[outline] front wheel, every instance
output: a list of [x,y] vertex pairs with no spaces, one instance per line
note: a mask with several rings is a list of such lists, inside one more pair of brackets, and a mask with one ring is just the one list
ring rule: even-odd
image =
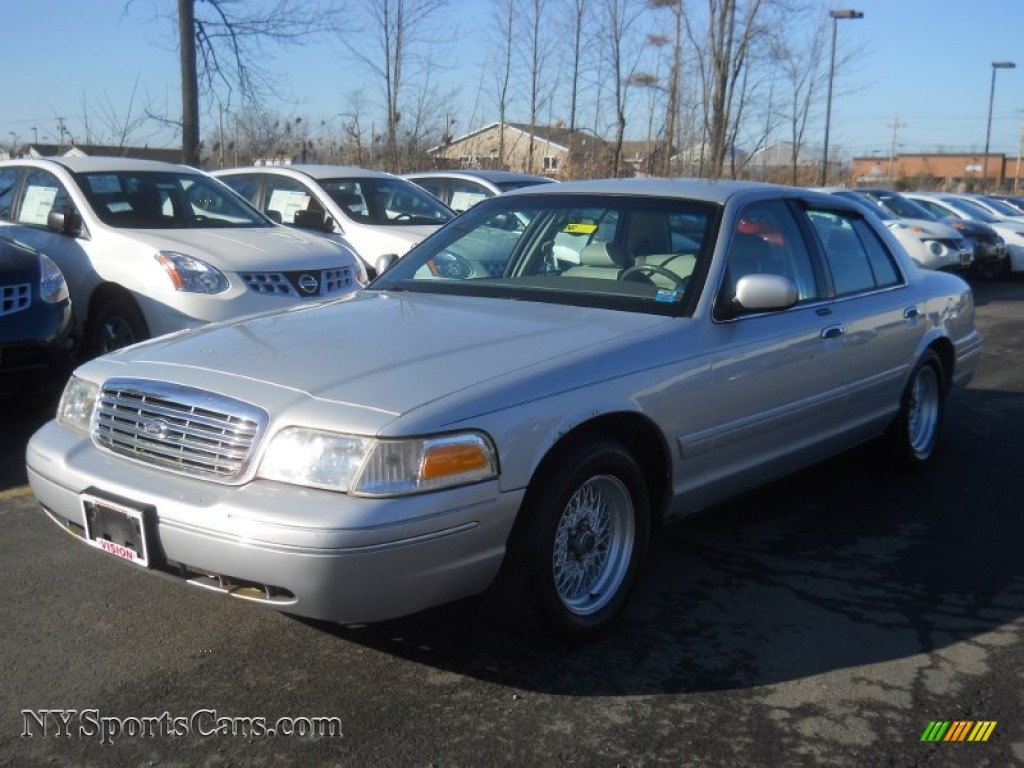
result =
[[603,630],[623,609],[635,583],[649,533],[649,503],[644,478],[633,457],[619,444],[604,440],[577,444],[540,471],[528,491],[510,540],[502,575],[505,597],[516,613],[548,639],[574,642],[584,640]]
[[933,454],[942,426],[945,402],[945,381],[941,362],[935,351],[929,351],[916,365],[901,399],[900,410],[889,431],[890,450],[897,467],[903,470],[915,470],[925,466]]
[[98,356],[149,338],[148,328],[142,313],[134,302],[122,296],[116,296],[106,300],[99,306],[90,320],[87,347],[88,353],[92,356]]

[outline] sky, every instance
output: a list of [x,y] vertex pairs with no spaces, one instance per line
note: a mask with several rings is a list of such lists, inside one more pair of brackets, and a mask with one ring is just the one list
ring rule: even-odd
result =
[[[990,151],[1016,155],[1024,126],[1024,0],[821,0],[823,9],[854,9],[864,12],[864,18],[837,22],[838,59],[853,56],[835,75],[829,144],[847,155],[888,155],[895,143],[896,152],[979,151],[984,149],[993,61],[1016,61],[1018,68],[997,70]],[[59,117],[77,140],[84,141],[86,115],[95,132],[102,127],[104,112],[125,119],[134,89],[136,115],[143,101],[172,114],[180,114],[178,63],[172,23],[155,17],[155,8],[174,9],[174,0],[0,0],[0,39],[6,65],[0,100],[0,146],[9,149],[14,142],[57,142]],[[306,120],[337,119],[361,79],[336,39],[325,40],[275,52],[265,65],[276,74],[284,115],[306,114]],[[452,42],[438,48],[438,56],[460,64],[443,72],[462,93],[452,108],[456,135],[464,131],[484,72],[493,56],[481,31],[491,23],[491,0],[451,0]],[[154,125],[136,132],[135,141],[153,146],[176,146],[181,140]],[[822,119],[808,129],[807,143],[820,142]],[[684,0],[687,6],[703,6],[705,0]]]

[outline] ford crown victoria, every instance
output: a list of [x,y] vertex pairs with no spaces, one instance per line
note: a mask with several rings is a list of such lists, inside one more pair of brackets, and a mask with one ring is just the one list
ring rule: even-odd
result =
[[867,441],[877,440],[895,467],[920,468],[934,455],[947,397],[970,380],[981,351],[971,290],[957,275],[918,269],[880,221],[852,202],[806,190],[733,182],[624,180],[554,184],[510,193],[478,204],[387,269],[368,288],[331,302],[215,325],[117,351],[79,367],[63,394],[56,418],[35,434],[26,450],[30,483],[47,516],[82,542],[138,568],[286,612],[348,624],[399,616],[491,589],[523,622],[549,637],[577,641],[602,630],[625,606],[656,521],[678,518]]

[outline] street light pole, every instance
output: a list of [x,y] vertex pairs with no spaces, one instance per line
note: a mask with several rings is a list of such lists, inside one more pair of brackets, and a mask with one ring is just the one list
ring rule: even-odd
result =
[[821,186],[825,186],[827,177],[829,136],[831,116],[832,95],[835,60],[837,29],[837,20],[842,19],[859,19],[864,17],[863,12],[852,10],[834,10],[829,13],[832,20],[832,30],[830,62],[827,92],[827,100],[823,156],[821,176]]
[[987,191],[987,178],[989,151],[994,99],[994,93],[996,78],[996,73],[998,69],[1012,69],[1016,67],[1016,63],[1009,61],[992,62],[992,71],[986,137],[983,166],[982,171],[982,184],[983,190]]

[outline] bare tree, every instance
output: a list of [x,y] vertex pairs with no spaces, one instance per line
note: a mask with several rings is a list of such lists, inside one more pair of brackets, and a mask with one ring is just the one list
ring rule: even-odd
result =
[[280,45],[295,44],[331,29],[340,10],[332,3],[307,0],[269,0],[259,3],[248,0],[177,0],[177,22],[182,91],[181,121],[183,162],[198,166],[200,162],[200,97],[229,106],[236,100],[248,106],[257,104],[273,91],[265,64],[269,57],[265,46],[269,43]]
[[765,30],[758,24],[758,17],[767,0],[707,0],[706,27],[701,35],[687,15],[682,15],[688,38],[697,55],[697,63],[703,88],[705,140],[709,176],[722,176],[730,131],[734,132],[734,122],[738,86],[744,83],[744,74],[753,43]]
[[505,127],[510,96],[509,92],[512,75],[513,52],[515,37],[514,21],[516,14],[516,0],[495,0],[494,17],[497,32],[496,83],[497,94],[496,105],[498,109],[499,131],[498,162],[503,165],[505,161]]
[[807,35],[795,40],[791,34],[784,37],[780,35],[773,41],[772,52],[786,87],[785,99],[780,110],[788,128],[790,147],[791,183],[796,185],[798,181],[798,162],[807,125],[818,95],[826,80],[825,62],[828,18],[819,11],[817,20],[807,24],[794,24],[791,29],[808,29]]
[[680,110],[680,82],[682,66],[682,46],[684,9],[682,0],[648,0],[649,7],[653,9],[669,9],[673,15],[672,57],[667,88],[667,97],[664,138],[665,147],[662,159],[662,172],[667,176],[670,172],[671,158],[674,149],[677,145],[677,122]]
[[397,170],[400,163],[398,143],[398,128],[403,116],[401,106],[406,87],[421,73],[407,71],[411,64],[430,60],[427,50],[441,42],[430,36],[438,33],[429,25],[447,5],[447,0],[366,0],[362,5],[362,11],[366,16],[364,34],[347,34],[341,38],[343,44],[354,58],[368,68],[371,74],[378,79],[383,93],[386,113],[385,126],[385,163],[389,170]]
[[612,151],[612,164],[613,174],[617,177],[620,172],[619,168],[624,137],[627,121],[627,106],[630,87],[640,58],[640,46],[634,44],[630,36],[631,30],[642,12],[643,8],[636,0],[605,0],[606,55],[611,72],[611,84],[616,116],[615,129],[615,140]]
[[588,8],[588,0],[570,0],[569,10],[570,32],[572,39],[572,52],[570,86],[570,97],[568,127],[570,134],[575,133],[577,126],[577,115],[581,68],[584,64],[583,55],[583,46],[584,24]]
[[545,0],[520,0],[518,14],[523,23],[524,32],[522,36],[521,55],[526,67],[528,80],[530,139],[527,149],[526,164],[524,171],[537,172],[534,162],[535,140],[538,117],[549,95],[542,92],[544,85],[541,81],[542,74],[546,70],[550,51],[550,40],[545,33]]
[[144,104],[140,110],[137,102],[139,98],[139,81],[138,76],[133,85],[124,111],[119,110],[105,89],[96,103],[96,111],[99,117],[94,121],[90,115],[90,103],[85,94],[82,95],[82,118],[86,144],[99,144],[123,148],[133,143],[138,135],[150,120],[148,113],[150,107]]

